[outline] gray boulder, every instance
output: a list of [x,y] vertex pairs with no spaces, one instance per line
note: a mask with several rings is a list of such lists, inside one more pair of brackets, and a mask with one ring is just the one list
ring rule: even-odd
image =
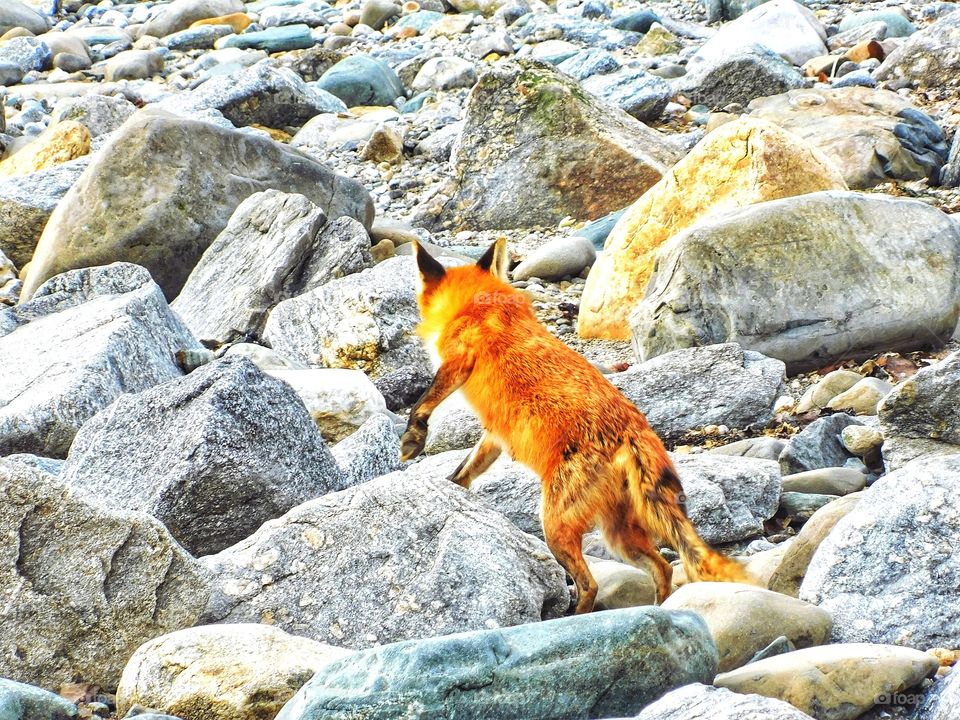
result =
[[357,272],[373,265],[369,237],[361,223],[345,216],[327,225],[324,212],[303,195],[267,190],[251,195],[237,207],[225,228],[203,254],[171,306],[201,341],[210,346],[217,346],[241,340],[255,340],[260,337],[269,312],[277,304],[337,278]]
[[610,73],[593,75],[582,81],[583,88],[607,104],[619,108],[640,121],[654,121],[658,119],[674,93],[669,83],[641,68],[632,68],[624,67]]
[[86,155],[81,157],[28,175],[0,180],[0,250],[21,268],[31,260],[44,228],[55,207],[79,178],[90,162],[91,157]]
[[953,720],[953,718],[960,717],[960,673],[953,670],[945,677],[939,677],[925,699],[916,709],[912,716],[913,720]]
[[245,11],[242,0],[175,0],[169,4],[160,6],[157,12],[142,27],[141,34],[161,38],[173,33],[187,28],[196,21]]
[[17,67],[24,74],[34,71],[43,71],[50,68],[53,56],[49,47],[37,38],[33,37],[15,37],[5,41],[0,47],[0,63],[11,64]]
[[178,351],[201,348],[180,320],[170,310],[160,290],[143,268],[125,264],[116,265],[70,272],[53,279],[38,290],[33,300],[0,312],[0,355],[3,359],[3,370],[0,374],[0,455],[25,451],[56,458],[64,458],[79,427],[123,393],[136,392],[183,375],[174,358]]
[[956,490],[960,477],[960,455],[916,461],[879,479],[818,546],[800,589],[800,598],[819,605],[834,616],[833,640],[841,642],[889,643],[922,649],[934,647],[956,647],[960,641],[960,562],[954,548],[960,527],[960,502]]
[[67,120],[74,120],[86,126],[94,139],[119,129],[137,110],[136,106],[121,95],[112,96],[96,94],[90,94],[77,97],[68,97],[57,102],[52,113],[51,123]]
[[273,60],[267,59],[233,74],[215,76],[187,94],[177,94],[160,103],[160,107],[172,113],[190,117],[205,110],[216,109],[237,128],[256,124],[272,128],[300,127],[317,114],[346,111],[346,106],[339,99],[321,90],[315,89],[289,68],[276,66]]
[[960,187],[960,132],[955,132],[954,137],[948,157],[948,161],[941,170],[940,183],[943,187],[953,188]]
[[146,514],[113,511],[73,496],[56,478],[26,464],[0,459],[0,494],[6,499],[0,506],[0,593],[5,598],[0,608],[0,632],[4,650],[0,655],[0,676],[49,688],[76,681],[95,683],[109,689],[115,687],[127,658],[144,642],[159,635],[195,624],[210,592],[205,575],[198,562],[189,556],[158,521]]
[[784,474],[791,474],[832,467],[843,467],[847,460],[854,457],[842,444],[841,433],[844,428],[851,425],[863,425],[860,421],[844,413],[840,413],[816,420],[799,433],[791,438],[787,445],[780,454],[779,461]]
[[682,153],[677,144],[621,111],[608,106],[585,91],[576,81],[551,67],[533,60],[500,62],[481,77],[467,99],[465,125],[451,152],[454,183],[447,191],[425,201],[418,212],[418,223],[428,226],[450,221],[453,228],[493,229],[555,224],[567,215],[580,219],[593,219],[626,206],[657,181]]
[[695,66],[685,75],[673,81],[674,91],[687,97],[692,103],[705,105],[713,110],[719,110],[731,103],[737,103],[745,106],[756,98],[780,94],[793,89],[805,87],[805,80],[802,72],[763,45],[750,45],[732,53]]
[[49,28],[50,24],[47,18],[26,5],[20,0],[5,0],[0,10],[0,35],[16,27],[23,27],[35,35],[45,33]]
[[112,507],[149,513],[161,521],[188,551],[197,556],[215,553],[249,536],[266,521],[279,516],[299,504],[344,486],[341,473],[299,397],[287,384],[261,372],[246,358],[227,358],[204,365],[187,376],[135,394],[124,395],[86,424],[76,436],[61,477],[74,491]]
[[884,463],[888,470],[897,469],[913,459],[930,455],[954,454],[960,452],[960,405],[956,402],[960,394],[960,353],[953,353],[934,365],[923,368],[912,377],[897,385],[879,406],[879,417],[884,440],[882,448]]
[[216,580],[213,596],[204,616],[206,622],[270,622],[291,633],[350,648],[361,648],[405,639],[429,637],[467,630],[529,623],[563,614],[570,599],[562,570],[543,543],[519,530],[468,492],[441,478],[406,478],[402,473],[393,473],[337,493],[330,494],[304,504],[268,524],[246,540],[203,561]]
[[227,222],[238,205],[252,193],[269,188],[302,194],[321,207],[329,217],[351,216],[369,225],[373,217],[372,199],[360,184],[271,139],[181,118],[155,110],[138,113],[116,132],[56,208],[45,229],[24,282],[24,297],[29,297],[44,280],[68,269],[125,260],[146,266],[170,300],[177,295],[194,266]]
[[[658,268],[670,268],[651,277],[647,295],[629,318],[637,355],[645,360],[677,348],[731,342],[784,361],[790,374],[846,358],[941,345],[951,336],[960,316],[960,306],[955,302],[960,264],[960,226],[943,212],[917,201],[839,191],[827,191],[760,203],[711,218],[672,237],[658,252]],[[935,266],[926,260],[937,256]]]
[[429,359],[414,331],[419,321],[419,311],[416,303],[413,259],[408,256],[389,259],[361,272],[331,281],[299,296],[279,303],[270,314],[265,327],[264,338],[273,349],[292,360],[312,366],[362,369],[374,378],[406,366],[429,367]]
[[960,14],[948,13],[936,22],[913,34],[905,42],[890,53],[874,73],[877,80],[909,83],[919,87],[936,88],[957,87],[960,82],[960,55],[955,51],[960,45]]
[[772,420],[774,404],[786,387],[783,362],[744,349],[740,345],[729,343],[696,348],[685,348],[664,354],[637,365],[624,372],[608,375],[607,379],[641,410],[657,433],[668,440],[679,439],[687,431],[709,425],[726,425],[731,428],[744,429],[762,427]]
[[812,720],[811,717],[784,701],[755,694],[742,694],[700,683],[693,683],[672,691],[644,708],[635,720]]
[[37,687],[0,678],[0,720],[72,720],[78,717],[78,710],[76,706],[57,695]]
[[512,628],[479,631],[442,638],[410,641],[362,651],[323,667],[280,712],[276,720],[343,720],[362,717],[371,720],[386,720],[401,717],[457,717],[496,720],[551,720],[561,718],[601,718],[634,713],[669,690],[693,682],[711,682],[717,666],[716,649],[702,620],[696,614],[645,607],[601,612]]
[[331,452],[343,475],[343,487],[350,487],[401,469],[399,432],[391,418],[380,413],[369,418],[353,433],[332,447]]

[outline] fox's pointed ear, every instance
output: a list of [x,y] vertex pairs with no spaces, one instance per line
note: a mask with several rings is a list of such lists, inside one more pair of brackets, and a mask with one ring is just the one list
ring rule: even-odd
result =
[[423,286],[428,286],[438,282],[445,276],[445,268],[417,242],[413,241],[415,255],[421,282]]
[[489,272],[499,279],[507,281],[508,255],[505,236],[501,236],[494,242],[477,262],[478,267]]

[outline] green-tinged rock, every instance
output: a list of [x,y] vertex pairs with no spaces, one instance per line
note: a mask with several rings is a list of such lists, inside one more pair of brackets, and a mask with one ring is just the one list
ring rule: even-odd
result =
[[601,612],[497,630],[479,631],[431,639],[403,642],[362,651],[323,667],[282,710],[276,720],[375,720],[452,717],[468,720],[559,720],[563,718],[602,718],[632,715],[668,691],[693,682],[711,682],[717,667],[717,652],[702,618],[691,612],[669,612],[653,606]]
[[404,28],[412,28],[421,34],[445,17],[443,13],[427,10],[421,10],[402,17],[384,33],[388,36],[394,35]]
[[384,61],[364,55],[353,55],[342,60],[325,72],[316,85],[339,98],[349,107],[362,106],[384,106],[392,104],[395,99],[403,95],[403,87],[395,72]]
[[34,686],[0,678],[0,720],[71,720],[77,717],[78,710],[75,705],[52,693]]
[[843,32],[855,29],[871,23],[882,22],[886,25],[886,37],[906,37],[913,34],[917,28],[909,19],[904,12],[892,8],[888,9],[852,13],[845,16],[839,25],[839,31]]
[[270,28],[260,31],[251,32],[230,36],[217,43],[217,48],[234,47],[244,49],[257,49],[264,50],[270,53],[310,48],[315,44],[310,27],[304,23]]

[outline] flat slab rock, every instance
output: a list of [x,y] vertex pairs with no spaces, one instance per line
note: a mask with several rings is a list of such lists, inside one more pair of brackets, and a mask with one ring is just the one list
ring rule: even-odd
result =
[[495,720],[559,720],[563,718],[603,718],[633,714],[668,690],[694,682],[710,682],[716,670],[716,650],[701,619],[696,614],[646,607],[601,612],[496,630],[477,631],[439,638],[399,643],[361,651],[321,668],[277,716],[277,720],[387,720],[400,717],[421,718],[450,717]]

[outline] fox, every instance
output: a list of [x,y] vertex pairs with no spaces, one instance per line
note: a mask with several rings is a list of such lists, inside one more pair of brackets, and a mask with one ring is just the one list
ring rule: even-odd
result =
[[671,594],[673,568],[658,550],[658,541],[671,546],[679,553],[688,579],[750,582],[742,565],[707,546],[686,515],[684,490],[664,445],[643,414],[586,359],[553,335],[538,321],[526,295],[507,283],[508,256],[505,238],[500,238],[473,264],[446,268],[418,243],[413,244],[417,273],[417,301],[422,319],[416,331],[439,366],[431,385],[413,406],[400,445],[401,460],[408,461],[423,453],[431,414],[444,399],[459,389],[482,422],[482,437],[448,479],[465,489],[503,453],[533,470],[542,480],[542,524],[547,547],[577,585],[576,614],[593,611],[598,587],[581,552],[583,534],[599,526],[608,548],[631,565],[651,567],[659,604]]

